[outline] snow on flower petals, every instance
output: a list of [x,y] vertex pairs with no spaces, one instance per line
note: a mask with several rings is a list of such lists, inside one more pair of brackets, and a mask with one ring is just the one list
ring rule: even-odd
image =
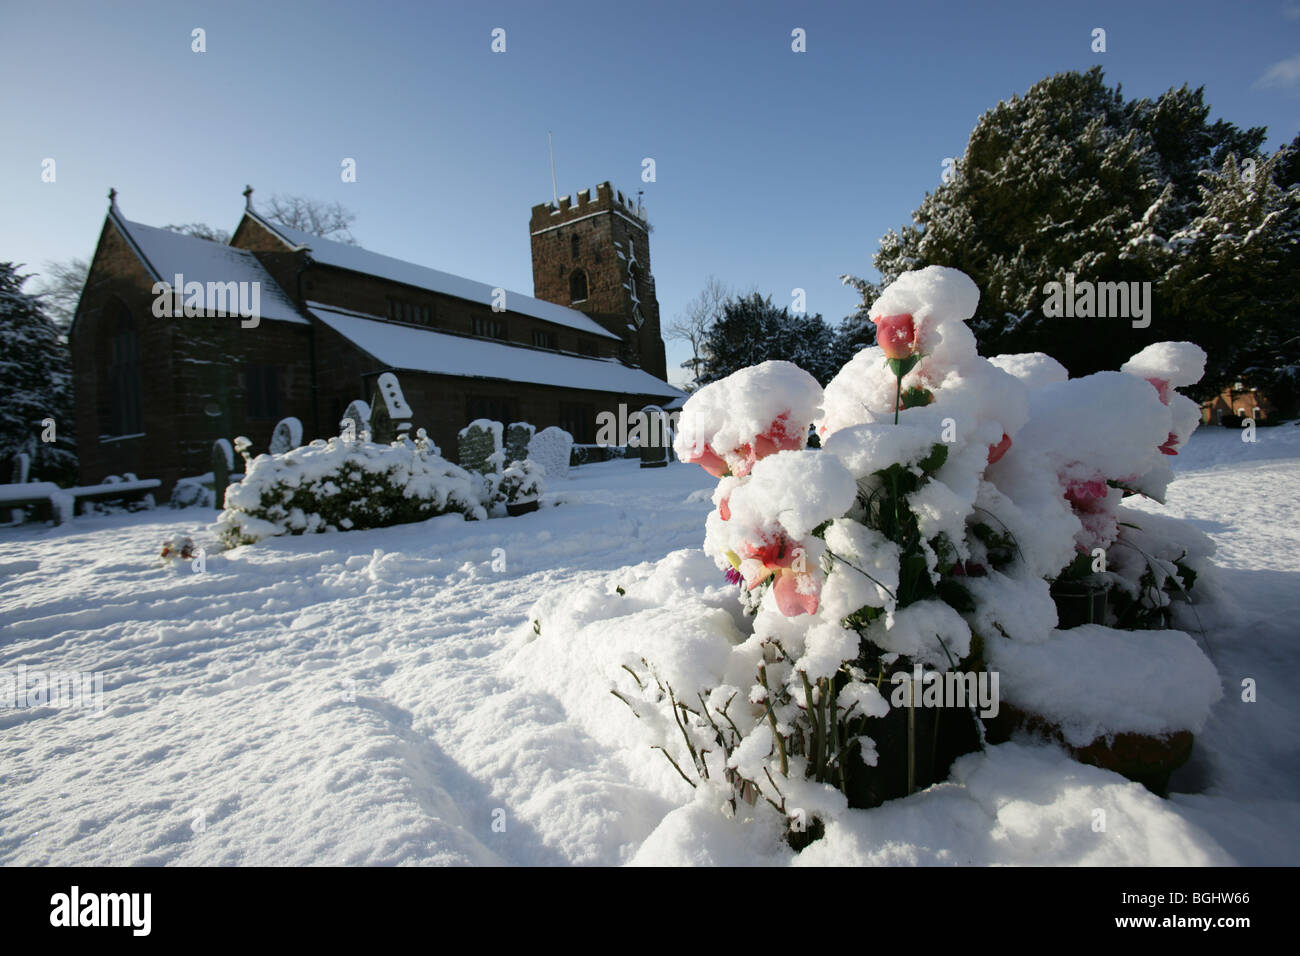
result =
[[823,390],[811,375],[789,362],[770,361],[742,370],[698,390],[685,404],[678,424],[674,447],[680,460],[699,464],[716,477],[748,474],[758,462],[778,452],[802,449],[811,423],[819,415]]

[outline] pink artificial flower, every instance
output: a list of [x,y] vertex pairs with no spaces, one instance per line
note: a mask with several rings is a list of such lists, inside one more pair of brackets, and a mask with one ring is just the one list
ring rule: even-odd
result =
[[1098,510],[1099,502],[1105,500],[1108,495],[1108,487],[1104,479],[1095,479],[1087,481],[1072,480],[1067,486],[1064,497],[1069,500],[1076,511],[1086,513],[1091,513]]
[[1173,433],[1169,432],[1166,441],[1159,447],[1159,451],[1163,454],[1172,456],[1178,454],[1177,448],[1178,442],[1177,436]]
[[741,460],[733,470],[733,474],[742,477],[748,474],[759,460],[777,452],[787,450],[799,450],[805,445],[807,428],[791,428],[789,420],[789,412],[784,412],[750,443],[741,444],[734,452]]
[[1012,440],[1009,435],[1004,432],[1002,438],[997,444],[989,446],[988,463],[990,466],[1000,460],[1010,448],[1012,444]]
[[778,610],[785,616],[793,617],[806,613],[811,614],[816,613],[818,602],[819,582],[816,576],[807,570],[796,570],[793,566],[805,556],[804,549],[782,535],[773,540],[765,540],[761,546],[749,546],[745,548],[745,557],[759,562],[760,567],[746,583],[749,591],[775,575],[773,587]]
[[723,521],[729,521],[731,516],[729,505],[729,496],[725,496],[720,500],[718,508],[720,516]]
[[913,316],[907,313],[897,315],[876,317],[873,321],[876,327],[876,340],[887,359],[903,359],[914,353],[916,345],[916,333]]
[[1169,381],[1165,379],[1152,377],[1146,379],[1156,390],[1161,402],[1167,406],[1169,405]]
[[710,474],[718,478],[724,477],[729,470],[726,462],[714,452],[709,445],[705,444],[702,453],[692,458],[683,459],[688,463],[698,463]]
[[774,586],[775,599],[779,610],[784,616],[795,617],[805,613],[815,614],[818,607],[818,595],[815,590],[810,593],[803,593],[800,589],[801,581],[815,581],[811,575],[802,575],[786,571],[778,574]]

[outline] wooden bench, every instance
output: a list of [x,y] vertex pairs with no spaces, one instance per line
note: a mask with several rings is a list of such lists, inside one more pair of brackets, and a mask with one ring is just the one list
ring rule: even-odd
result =
[[160,479],[133,479],[91,486],[78,487],[66,489],[66,493],[72,496],[79,506],[84,502],[112,501],[133,502],[142,500],[154,489],[161,485]]
[[65,490],[51,482],[25,482],[0,485],[0,512],[11,512],[11,517],[15,523],[22,521],[20,508],[35,505],[38,509],[38,517],[42,520],[53,520],[59,524],[71,517],[71,513],[75,500],[70,497]]
[[70,519],[79,503],[98,501],[139,501],[162,483],[159,479],[146,479],[114,482],[97,485],[63,489],[51,482],[31,482],[0,485],[0,510],[16,509],[32,505],[37,506],[39,520],[52,520],[59,525]]

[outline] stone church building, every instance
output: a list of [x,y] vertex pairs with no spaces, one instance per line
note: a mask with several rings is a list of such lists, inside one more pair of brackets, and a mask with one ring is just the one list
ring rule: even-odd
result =
[[265,452],[277,421],[292,415],[302,421],[304,441],[336,435],[347,404],[358,398],[373,403],[377,376],[394,371],[419,426],[455,461],[457,432],[476,417],[561,426],[579,443],[593,443],[599,412],[669,403],[683,394],[666,383],[665,357],[644,213],[634,201],[607,183],[532,209],[530,228],[535,298],[290,229],[257,214],[247,189],[244,214],[227,246],[126,220],[113,193],[71,332],[81,484],[96,484],[112,473],[162,479],[164,495],[178,478],[208,472],[214,440],[244,435]]

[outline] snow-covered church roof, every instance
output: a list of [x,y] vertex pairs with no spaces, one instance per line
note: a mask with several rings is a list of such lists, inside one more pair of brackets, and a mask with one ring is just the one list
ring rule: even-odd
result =
[[251,251],[126,220],[118,211],[114,210],[109,213],[113,222],[156,280],[174,284],[176,275],[182,275],[185,283],[197,282],[203,285],[205,309],[215,312],[226,305],[226,296],[208,283],[257,283],[258,313],[262,319],[309,324]]
[[395,369],[467,377],[476,377],[623,394],[679,397],[685,394],[644,370],[626,366],[615,360],[567,355],[396,324],[309,301],[309,312],[381,363]]
[[[378,277],[485,305],[493,305],[494,286],[458,276],[303,232],[266,219],[250,209],[245,212],[258,223],[294,247],[305,246],[309,248],[312,259],[321,264]],[[507,310],[610,339],[619,339],[580,311],[505,289],[505,305]]]

